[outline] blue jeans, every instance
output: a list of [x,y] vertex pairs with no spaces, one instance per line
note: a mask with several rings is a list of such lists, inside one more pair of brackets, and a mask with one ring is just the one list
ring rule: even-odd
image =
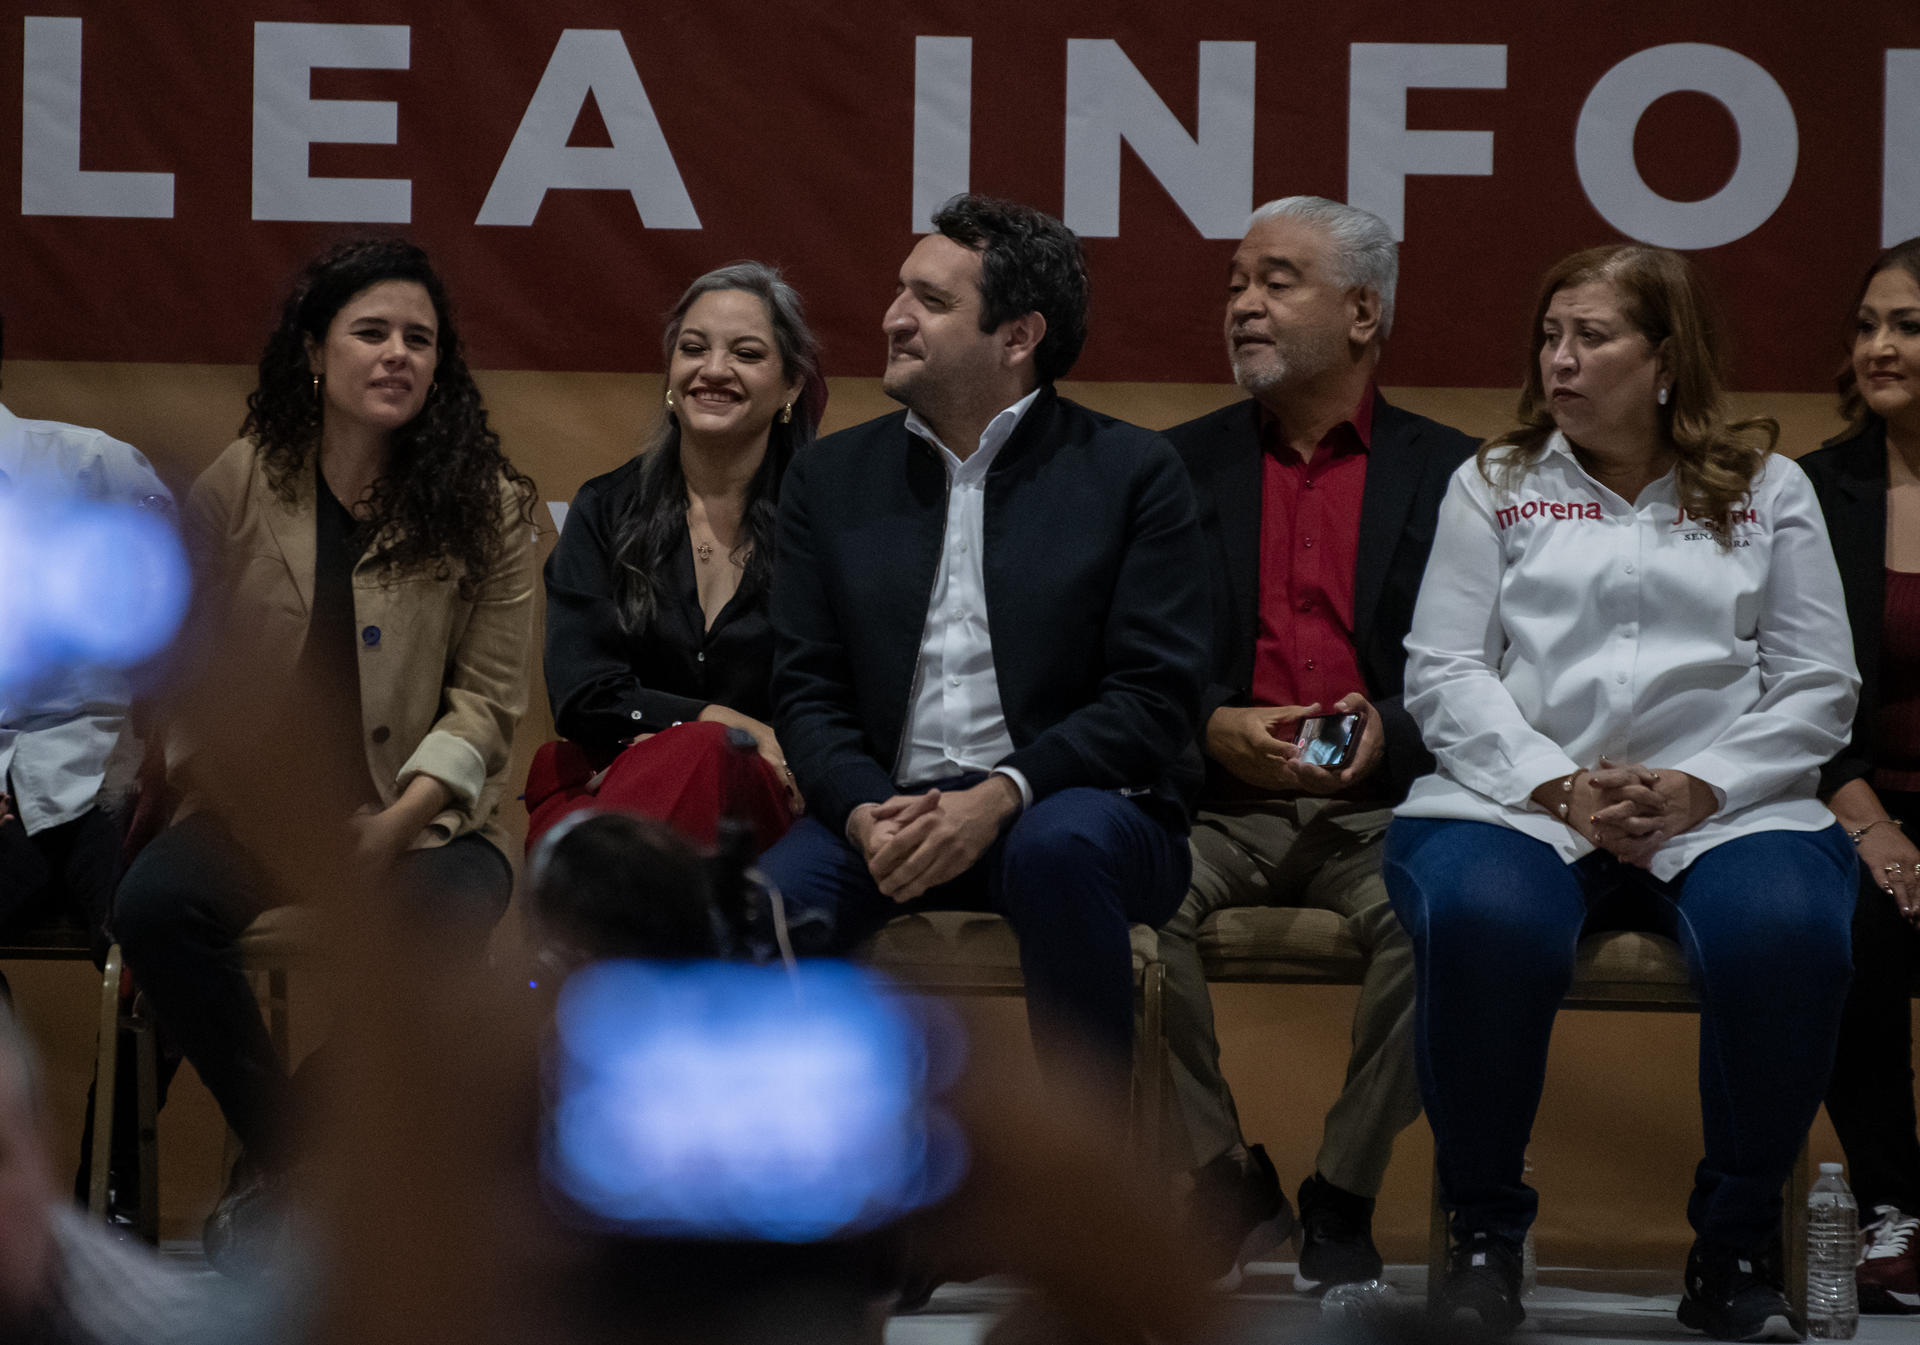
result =
[[1687,1214],[1699,1238],[1734,1251],[1757,1251],[1778,1233],[1782,1189],[1826,1088],[1851,969],[1850,926],[1857,860],[1838,825],[1818,832],[1770,831],[1717,845],[1668,884],[1601,852],[1567,865],[1553,848],[1509,828],[1477,822],[1402,818],[1389,827],[1383,868],[1389,897],[1414,944],[1417,974],[1415,1048],[1420,1089],[1435,1139],[1438,1179],[1457,1239],[1481,1231],[1517,1243],[1534,1220],[1538,1195],[1521,1181],[1523,1158],[1544,1083],[1551,1024],[1572,979],[1578,938],[1593,929],[1641,928],[1678,941],[1701,1007],[1699,1069],[1705,1147]]
[[[929,908],[996,911],[1010,922],[1018,938],[1031,1026],[1043,1051],[1061,1043],[1092,1050],[1105,1064],[1125,1067],[1132,1035],[1131,923],[1161,924],[1177,910],[1189,883],[1191,860],[1185,837],[1118,792],[1077,786],[1049,795],[1021,813],[969,871],[904,906],[881,893],[856,849],[812,818],[803,818],[759,860],[760,868],[781,892],[792,923],[811,924],[799,951],[830,955],[851,950],[896,915]],[[965,787],[983,776],[934,783],[943,789]]]

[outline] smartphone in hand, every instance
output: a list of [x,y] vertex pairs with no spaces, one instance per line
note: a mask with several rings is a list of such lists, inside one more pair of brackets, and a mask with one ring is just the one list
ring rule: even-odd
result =
[[1348,766],[1354,759],[1363,733],[1366,717],[1364,709],[1352,713],[1310,716],[1297,721],[1293,727],[1293,739],[1303,761],[1336,772]]

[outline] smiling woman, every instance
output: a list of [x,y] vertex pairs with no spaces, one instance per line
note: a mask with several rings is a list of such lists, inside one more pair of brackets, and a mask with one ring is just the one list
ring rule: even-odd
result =
[[[595,805],[664,818],[700,841],[711,842],[723,815],[751,819],[764,848],[785,830],[801,799],[769,723],[772,633],[766,612],[775,507],[787,465],[813,438],[827,397],[817,351],[797,294],[771,266],[741,261],[697,278],[668,316],[663,343],[668,371],[664,413],[639,456],[581,487],[547,567],[546,681],[562,742],[540,749],[527,784],[530,848],[562,816]],[[730,736],[758,751],[758,761],[728,751]]]

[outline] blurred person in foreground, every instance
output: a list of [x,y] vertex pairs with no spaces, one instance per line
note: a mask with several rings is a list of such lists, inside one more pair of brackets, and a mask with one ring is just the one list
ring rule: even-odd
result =
[[[122,868],[123,842],[136,810],[150,811],[159,800],[138,798],[137,767],[143,752],[134,729],[135,678],[126,669],[95,663],[67,664],[12,688],[0,683],[0,943],[36,925],[63,920],[80,924],[89,935],[96,967],[104,967],[109,946],[108,917]],[[172,517],[172,496],[141,452],[101,431],[58,422],[20,418],[0,404],[0,500],[34,512],[110,504]],[[116,1218],[133,1219],[132,1194],[137,1190],[135,1060],[129,1048],[121,1055],[108,1212]],[[93,1102],[90,1092],[77,1189],[85,1193],[91,1177]],[[0,1005],[10,997],[6,979],[0,974]]]
[[[733,977],[744,969],[708,961],[727,943],[709,860],[664,823],[628,814],[581,812],[554,826],[530,858],[524,894],[535,958],[519,982],[455,980],[433,964],[408,963],[407,940],[387,938],[385,912],[347,922],[352,946],[340,962],[345,1015],[334,1042],[344,1061],[321,1134],[310,1224],[319,1244],[343,1249],[315,1286],[311,1339],[353,1341],[406,1321],[413,1342],[511,1340],[880,1343],[892,1297],[888,1270],[907,1256],[934,1261],[958,1277],[1012,1273],[1040,1294],[996,1327],[995,1341],[1189,1341],[1207,1338],[1209,1304],[1182,1234],[1162,1220],[1153,1180],[1115,1157],[1126,1151],[1101,1098],[1067,1079],[1041,1099],[1008,1062],[971,1056],[938,1101],[964,1132],[965,1174],[947,1197],[877,1228],[816,1241],[684,1240],[596,1229],[566,1217],[541,1176],[545,1150],[535,1139],[554,1108],[551,997],[575,971],[608,958],[644,958]],[[635,1019],[629,1044],[683,1028],[697,1042],[703,1023]],[[840,1115],[852,1074],[833,1073],[836,1095],[796,1109],[818,1118]],[[700,1164],[690,1159],[672,1188],[686,1210],[699,1207]],[[410,1199],[395,1206],[380,1193],[389,1182],[405,1181]],[[767,1118],[741,1117],[748,1132]]]
[[112,922],[132,970],[244,1147],[227,1194],[208,1223],[208,1254],[223,1264],[237,1220],[290,1166],[286,1077],[234,952],[238,935],[264,910],[293,900],[287,858],[304,845],[328,882],[383,879],[444,957],[471,968],[507,904],[513,877],[497,809],[507,795],[510,737],[526,702],[533,591],[529,481],[505,459],[463,355],[444,286],[422,249],[398,237],[343,242],[306,266],[265,349],[241,437],[198,478],[184,513],[200,584],[182,663],[198,675],[167,737],[169,778],[183,797],[171,824],[128,869]]
[[169,1267],[145,1247],[128,1242],[60,1199],[53,1177],[35,1051],[10,1011],[0,1006],[0,1339],[11,1345],[197,1345],[267,1339],[257,1331],[264,1318],[260,1305],[214,1278]]
[[1697,1238],[1688,1255],[1679,1321],[1723,1340],[1799,1330],[1784,1293],[1779,1232],[1783,1186],[1822,1100],[1850,972],[1848,926],[1855,899],[1855,850],[1816,794],[1821,766],[1844,745],[1858,690],[1839,577],[1813,488],[1795,462],[1772,453],[1774,422],[1729,420],[1721,375],[1722,349],[1697,272],[1676,252],[1626,243],[1570,255],[1547,272],[1535,317],[1518,425],[1457,470],[1445,499],[1407,645],[1406,704],[1439,764],[1395,811],[1383,866],[1389,894],[1414,944],[1417,965],[1416,1056],[1454,1248],[1435,1306],[1503,1334],[1521,1321],[1521,1254],[1538,1196],[1522,1179],[1524,1153],[1545,1080],[1550,1035],[1585,929],[1646,928],[1678,941],[1700,1001],[1699,1078],[1705,1147],[1687,1213]]
[[[1372,1214],[1397,1135],[1420,1114],[1412,1051],[1414,984],[1413,953],[1379,875],[1390,809],[1433,764],[1402,701],[1405,643],[1441,500],[1453,471],[1475,448],[1466,434],[1389,404],[1374,381],[1392,329],[1399,253],[1387,224],[1367,211],[1317,197],[1289,197],[1257,209],[1230,264],[1223,328],[1235,379],[1251,397],[1166,432],[1190,469],[1208,542],[1216,644],[1202,712],[1208,775],[1193,829],[1194,880],[1180,910],[1162,929],[1169,1050],[1194,1187],[1190,1216],[1227,1288],[1237,1285],[1244,1262],[1269,1252],[1295,1223],[1279,1178],[1262,1145],[1247,1146],[1220,1062],[1210,997],[1196,939],[1207,916],[1237,905],[1293,905],[1333,910],[1367,958],[1344,1083],[1326,1118],[1313,1172],[1299,1186],[1300,1249],[1294,1287],[1307,1293],[1380,1276],[1383,1263],[1372,1237]],[[1293,740],[1305,716],[1363,714],[1353,758],[1336,770],[1304,759]]]
[[1845,592],[1862,690],[1851,738],[1823,772],[1822,794],[1856,846],[1861,868],[1853,937],[1854,973],[1825,1104],[1850,1166],[1848,1176],[1861,1210],[1863,1246],[1857,1277],[1863,1313],[1920,1313],[1920,1137],[1916,1133],[1910,995],[1920,960],[1920,674],[1920,237],[1885,250],[1870,266],[1855,297],[1848,356],[1837,381],[1849,431],[1799,460],[1821,501]]
[[[0,683],[0,939],[57,915],[78,919],[92,936],[96,964],[103,963],[109,943],[105,930],[120,866],[125,799],[108,786],[110,769],[131,744],[133,687],[126,671],[98,665],[66,665],[12,689]],[[22,419],[0,404],[0,498],[26,510],[114,504],[170,515],[172,496],[139,450],[100,431],[58,422]],[[0,976],[0,1001],[8,992]]]
[[[770,721],[773,635],[767,612],[777,503],[788,464],[812,441],[827,397],[817,347],[797,293],[770,265],[743,260],[693,280],[667,318],[664,335],[667,387],[662,415],[644,448],[628,462],[580,487],[546,568],[545,680],[561,742],[541,749],[531,768],[526,795],[529,851],[555,822],[580,807],[617,808],[668,820],[699,842],[712,844],[720,817],[739,813],[753,823],[761,850],[782,836],[802,801]],[[757,757],[730,750],[729,730],[751,736]]]
[[1086,339],[1088,278],[1079,240],[1056,219],[1015,203],[964,195],[946,203],[902,265],[882,326],[888,348],[882,388],[907,409],[826,438],[795,460],[782,495],[773,591],[775,722],[809,809],[760,864],[797,916],[820,915],[831,930],[814,951],[848,951],[896,914],[919,906],[996,910],[1017,935],[1035,1041],[1042,1053],[1098,1063],[1118,1114],[1124,1111],[1133,1011],[1129,924],[1159,924],[1177,908],[1190,876],[1186,812],[1175,767],[1191,748],[1209,644],[1204,553],[1188,476],[1162,436],[1087,410],[1056,393]]

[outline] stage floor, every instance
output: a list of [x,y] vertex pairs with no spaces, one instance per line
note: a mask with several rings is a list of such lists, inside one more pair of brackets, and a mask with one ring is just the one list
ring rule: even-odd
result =
[[[1542,1271],[1543,1282],[1527,1302],[1528,1318],[1514,1335],[1517,1341],[1551,1345],[1645,1341],[1705,1341],[1709,1338],[1681,1326],[1674,1315],[1680,1291],[1679,1267],[1672,1272],[1596,1271],[1548,1268]],[[1234,1295],[1230,1329],[1220,1345],[1270,1345],[1273,1341],[1318,1339],[1329,1333],[1316,1301],[1291,1292],[1292,1263],[1264,1263],[1253,1266],[1241,1293]],[[886,1335],[887,1345],[977,1345],[990,1325],[1020,1296],[1017,1288],[1004,1282],[984,1281],[976,1285],[944,1286],[921,1313],[893,1318]],[[1909,1345],[1920,1337],[1920,1317],[1863,1317],[1856,1340],[1870,1345]],[[1425,1267],[1393,1266],[1386,1275],[1402,1302],[1417,1305],[1424,1295]]]

